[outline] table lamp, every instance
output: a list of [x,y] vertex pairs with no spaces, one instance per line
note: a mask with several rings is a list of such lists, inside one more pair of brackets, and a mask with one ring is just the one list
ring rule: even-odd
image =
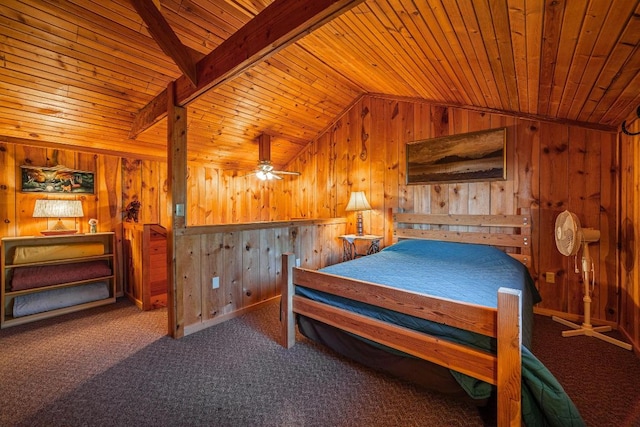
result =
[[357,235],[362,237],[363,233],[363,222],[362,211],[369,210],[371,209],[371,207],[365,196],[364,192],[360,191],[356,191],[351,193],[349,201],[345,210],[348,211],[353,211],[357,212]]
[[38,199],[35,203],[33,215],[34,218],[58,218],[57,222],[50,230],[42,231],[41,233],[46,235],[61,234],[72,234],[77,232],[77,230],[71,230],[66,228],[60,218],[76,218],[84,216],[82,206],[82,202],[78,200],[64,200]]

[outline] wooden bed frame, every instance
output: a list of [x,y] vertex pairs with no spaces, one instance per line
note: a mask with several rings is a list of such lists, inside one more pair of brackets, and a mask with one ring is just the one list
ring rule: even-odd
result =
[[[281,309],[282,345],[288,349],[295,344],[295,313],[300,314],[422,359],[433,362],[497,386],[498,426],[521,426],[521,391],[522,297],[520,291],[507,288],[499,288],[497,309],[399,290],[386,286],[296,267],[294,254],[283,254],[283,284]],[[525,215],[435,215],[394,213],[394,235],[398,238],[412,238],[477,243],[514,248],[515,252],[509,254],[528,264],[530,260],[530,218]],[[446,341],[412,330],[295,295],[296,285],[321,291],[496,338],[497,342],[497,354]],[[441,225],[455,226],[456,230],[442,230]],[[428,224],[437,228],[424,229]]]

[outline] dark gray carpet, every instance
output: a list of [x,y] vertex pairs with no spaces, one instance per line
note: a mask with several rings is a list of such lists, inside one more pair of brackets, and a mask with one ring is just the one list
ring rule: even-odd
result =
[[[116,304],[0,331],[0,426],[49,426],[184,426],[188,425],[237,426],[481,426],[482,422],[475,408],[402,382],[345,360],[300,337],[294,349],[286,350],[277,344],[279,329],[277,303],[260,310],[178,340],[166,337],[166,309],[142,313],[125,299]],[[578,406],[588,424],[594,426],[640,425],[640,361],[632,353],[587,337],[561,338],[559,334],[563,327],[545,318],[537,317],[534,351],[561,381]]]
[[125,300],[115,305],[53,319],[0,331],[0,386],[1,406],[0,425],[49,426],[93,425],[98,426],[166,426],[197,425],[220,426],[482,426],[475,409],[371,371],[349,362],[303,339],[288,351],[277,344],[276,337],[279,329],[277,304],[178,340],[166,337],[166,311],[141,312]]
[[[557,378],[576,405],[587,425],[595,427],[640,427],[640,358],[632,352],[593,337],[580,336],[562,338],[561,331],[570,329],[547,317],[536,316],[535,320],[532,346],[533,352]],[[622,335],[615,331],[605,334],[624,341]]]

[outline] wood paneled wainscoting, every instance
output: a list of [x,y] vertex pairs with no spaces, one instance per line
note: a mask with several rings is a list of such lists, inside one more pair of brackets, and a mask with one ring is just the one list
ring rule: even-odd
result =
[[337,237],[345,232],[347,222],[344,218],[317,220],[300,220],[188,227],[176,232],[175,275],[181,282],[183,307],[182,314],[177,316],[178,327],[184,327],[184,336],[237,316],[279,296],[282,275],[281,266],[281,255],[286,252],[294,253],[302,266],[309,268],[319,268],[339,262],[342,251]]

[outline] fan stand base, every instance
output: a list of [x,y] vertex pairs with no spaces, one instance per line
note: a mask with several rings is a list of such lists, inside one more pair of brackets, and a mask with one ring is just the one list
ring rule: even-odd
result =
[[609,326],[594,326],[583,323],[581,326],[577,324],[556,316],[552,316],[552,319],[557,322],[569,327],[574,330],[565,331],[561,332],[563,337],[569,337],[582,335],[594,337],[615,345],[627,350],[632,350],[632,345],[610,337],[601,333],[602,332],[607,332],[613,329]]

